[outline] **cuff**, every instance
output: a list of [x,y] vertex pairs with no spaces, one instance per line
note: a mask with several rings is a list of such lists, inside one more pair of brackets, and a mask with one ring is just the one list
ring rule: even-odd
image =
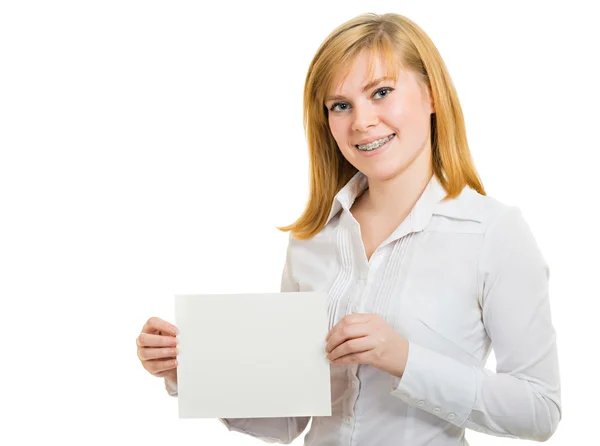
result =
[[[227,427],[228,430],[232,432],[236,432],[251,436],[267,443],[283,443],[288,444],[292,441],[285,441],[280,438],[270,437],[255,433],[248,429],[252,424],[254,422],[260,427],[261,422],[264,423],[266,419],[233,419],[219,418],[218,420]],[[278,419],[274,418],[267,419],[265,424],[268,424],[272,419],[277,424]],[[250,425],[247,428],[246,425]]]
[[473,408],[477,393],[476,374],[473,367],[441,354],[410,342],[407,362],[402,378],[394,377],[391,394],[401,399],[410,405],[433,414],[457,426],[462,426],[469,416]]

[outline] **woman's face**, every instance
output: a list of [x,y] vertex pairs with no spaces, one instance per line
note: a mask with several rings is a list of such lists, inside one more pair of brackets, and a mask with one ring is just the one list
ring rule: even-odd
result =
[[374,83],[368,84],[368,74],[371,52],[363,51],[354,61],[342,86],[342,72],[335,78],[325,104],[328,110],[329,127],[344,157],[355,167],[371,180],[383,181],[395,177],[408,169],[419,156],[430,156],[430,116],[434,111],[431,103],[429,90],[412,71],[400,70],[397,81],[384,78],[386,70],[380,57],[374,58],[373,75]]

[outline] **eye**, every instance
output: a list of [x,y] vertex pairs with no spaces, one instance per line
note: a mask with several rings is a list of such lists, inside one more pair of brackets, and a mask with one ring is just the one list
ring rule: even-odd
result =
[[330,111],[337,112],[344,111],[348,110],[349,106],[349,104],[341,102],[336,102],[338,103],[334,103],[330,108]]
[[394,89],[390,87],[384,87],[377,90],[376,91],[373,96],[375,97],[376,96],[383,93],[383,94],[380,98],[388,96]]

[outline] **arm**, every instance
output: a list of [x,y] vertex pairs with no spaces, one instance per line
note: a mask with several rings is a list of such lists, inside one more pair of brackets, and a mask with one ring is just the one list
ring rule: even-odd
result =
[[[555,331],[552,324],[548,291],[548,268],[524,219],[516,208],[509,208],[491,224],[485,235],[480,259],[479,272],[483,291],[481,297],[483,320],[497,359],[496,374],[484,368],[466,365],[454,359],[411,343],[405,371],[401,379],[396,380],[392,393],[402,398],[409,404],[432,413],[456,425],[499,436],[544,441],[552,436],[561,418],[560,382]],[[426,406],[418,405],[418,401],[426,401]]]
[[[310,417],[280,417],[278,418],[229,418],[219,419],[230,431],[234,431],[246,434],[270,443],[278,443],[289,444],[301,434],[305,429],[310,421]],[[282,276],[281,285],[281,292],[289,292],[298,291],[298,286],[292,274],[290,262],[290,245],[288,244],[287,254]],[[177,384],[165,380],[167,392],[172,396],[177,396]]]
[[[267,442],[289,444],[301,434],[305,429],[310,421],[310,417],[282,417],[278,418],[263,418],[219,419],[231,431],[236,431],[253,436]],[[298,286],[292,274],[290,254],[291,242],[291,235],[287,250],[286,258],[281,281],[281,292],[293,292],[298,291]]]

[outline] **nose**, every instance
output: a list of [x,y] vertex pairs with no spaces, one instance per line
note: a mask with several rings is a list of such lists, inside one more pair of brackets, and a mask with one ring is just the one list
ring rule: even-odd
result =
[[379,121],[375,108],[372,104],[362,104],[359,106],[355,104],[354,113],[354,119],[352,125],[353,130],[357,132],[365,132],[369,127],[377,125]]

